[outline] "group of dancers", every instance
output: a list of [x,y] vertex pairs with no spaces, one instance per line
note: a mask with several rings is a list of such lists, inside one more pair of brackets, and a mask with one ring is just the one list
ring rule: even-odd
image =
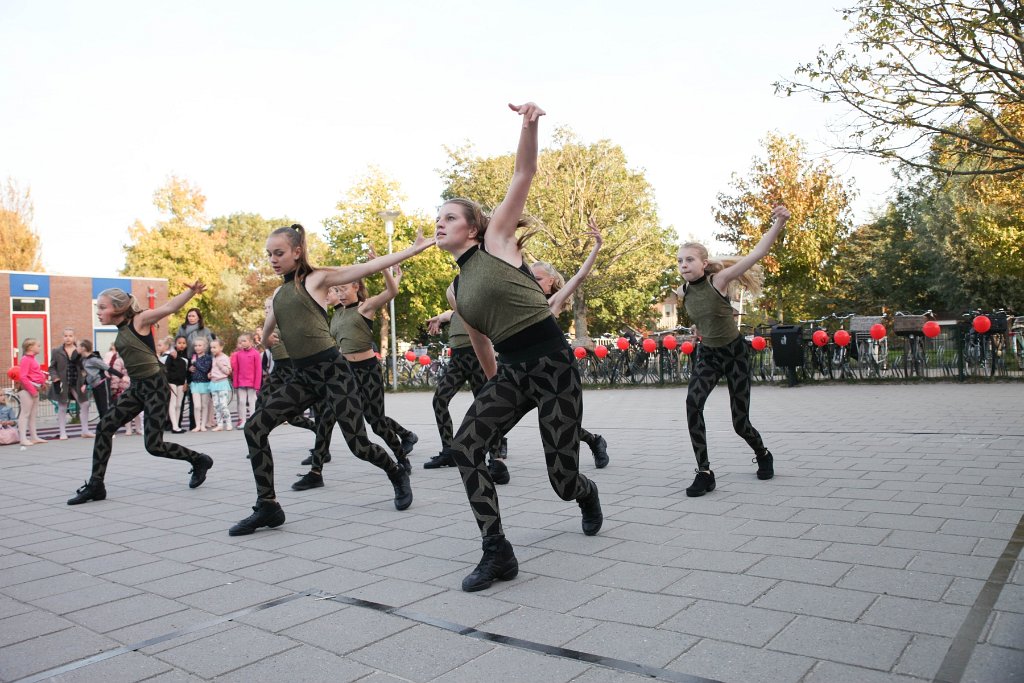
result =
[[[482,538],[482,560],[462,582],[463,591],[478,591],[518,575],[518,562],[502,526],[496,485],[509,482],[505,435],[529,412],[536,409],[550,485],[560,499],[580,506],[582,533],[595,536],[601,529],[603,516],[597,483],[579,471],[579,441],[589,444],[598,469],[609,464],[607,440],[582,428],[582,387],[576,361],[556,318],[593,267],[603,240],[598,226],[591,220],[588,233],[595,245],[578,272],[567,281],[548,263],[525,264],[524,244],[532,234],[523,212],[538,162],[538,122],[545,112],[533,103],[509,106],[522,120],[513,176],[504,200],[488,216],[477,202],[459,197],[441,205],[432,239],[418,232],[413,244],[402,251],[348,266],[313,266],[308,259],[305,230],[299,224],[275,229],[265,245],[271,267],[284,280],[268,303],[264,334],[275,364],[259,393],[256,410],[243,426],[258,497],[252,514],[230,528],[230,535],[244,535],[286,522],[276,492],[269,432],[286,422],[315,431],[315,444],[306,462],[311,468],[291,488],[303,490],[324,486],[323,467],[330,459],[330,438],[337,424],[351,453],[384,471],[393,488],[395,509],[406,510],[413,502],[408,455],[419,438],[384,414],[382,377],[371,334],[374,314],[399,292],[400,263],[435,245],[453,255],[460,271],[446,292],[450,310],[428,321],[433,330],[448,321],[452,356],[448,372],[435,391],[433,405],[442,445],[440,453],[423,466],[427,469],[457,466]],[[759,285],[758,261],[767,254],[790,215],[782,205],[773,211],[773,224],[750,254],[727,261],[712,261],[703,245],[686,243],[678,254],[684,305],[703,337],[703,350],[691,378],[686,403],[688,426],[697,462],[696,476],[686,495],[700,496],[716,488],[707,451],[703,407],[711,390],[724,375],[728,384],[734,429],[751,446],[759,480],[773,477],[773,458],[749,420],[750,391],[748,349],[736,326],[726,291],[735,280],[756,291]],[[144,311],[130,294],[116,288],[97,296],[98,320],[118,327],[115,345],[133,382],[97,426],[91,477],[67,503],[73,505],[106,498],[104,479],[114,431],[144,410],[145,449],[152,455],[187,461],[191,466],[190,488],[201,486],[214,463],[208,455],[162,440],[169,393],[150,330],[155,322],[178,311],[206,286],[200,280],[160,307]],[[454,394],[468,381],[475,398],[456,432],[447,408]],[[361,280],[380,271],[385,274],[386,290],[370,297]],[[392,454],[368,439],[365,422],[385,441]],[[302,417],[312,406],[316,421]]]

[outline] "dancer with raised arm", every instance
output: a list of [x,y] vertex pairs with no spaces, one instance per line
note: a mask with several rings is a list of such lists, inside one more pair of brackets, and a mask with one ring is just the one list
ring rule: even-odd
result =
[[729,284],[736,281],[754,295],[760,293],[762,276],[758,263],[770,250],[791,215],[787,208],[779,204],[772,212],[773,224],[750,253],[745,256],[710,260],[707,249],[702,244],[691,242],[681,245],[678,254],[678,267],[684,282],[678,291],[688,316],[696,325],[702,338],[701,349],[689,382],[686,406],[688,429],[697,464],[695,481],[685,490],[688,497],[698,497],[714,490],[716,483],[714,473],[710,468],[703,410],[708,397],[722,376],[727,380],[734,431],[754,450],[758,479],[767,480],[774,476],[773,455],[763,444],[760,434],[752,425],[749,418],[751,382],[749,352],[747,342],[737,327],[728,293]]
[[96,297],[97,318],[102,325],[116,325],[118,330],[114,345],[131,382],[129,388],[120,395],[114,405],[101,419],[95,431],[91,477],[67,503],[73,505],[106,499],[104,479],[112,448],[112,439],[115,432],[142,412],[144,416],[144,440],[146,451],[155,456],[185,461],[192,465],[189,487],[196,488],[204,482],[213,462],[209,456],[163,440],[163,433],[167,418],[170,393],[165,373],[156,354],[151,326],[181,309],[189,300],[207,288],[197,279],[182,293],[155,309],[143,309],[133,295],[116,288],[104,290]]
[[433,245],[433,239],[426,239],[419,232],[413,245],[400,252],[381,257],[368,263],[337,267],[314,267],[309,262],[304,228],[300,225],[275,229],[268,238],[266,247],[271,266],[285,281],[274,294],[272,309],[264,325],[263,336],[268,338],[276,326],[294,366],[294,378],[289,384],[277,386],[266,393],[244,429],[257,491],[257,503],[252,514],[229,529],[229,535],[247,535],[262,527],[277,527],[285,522],[285,514],[277,501],[274,487],[273,462],[268,436],[275,427],[314,405],[328,414],[317,417],[337,422],[352,453],[385,471],[394,488],[394,505],[399,511],[409,508],[413,497],[408,473],[380,447],[370,442],[367,436],[354,373],[342,356],[330,331],[326,311],[322,304],[330,287],[347,284],[395,265]]
[[[462,318],[485,373],[490,378],[473,402],[452,442],[451,453],[459,468],[470,504],[483,538],[483,556],[476,569],[461,582],[464,591],[477,591],[489,587],[496,580],[510,580],[518,574],[518,564],[512,546],[504,537],[496,490],[486,463],[486,452],[496,435],[506,433],[528,412],[536,407],[550,485],[563,501],[576,500],[582,511],[582,527],[585,535],[597,534],[603,521],[597,486],[578,471],[579,428],[582,415],[582,387],[575,360],[541,290],[522,256],[524,237],[517,238],[517,229],[524,226],[523,212],[538,160],[538,120],[545,112],[533,103],[508,106],[523,119],[513,176],[505,198],[488,218],[478,204],[468,199],[449,199],[438,212],[436,236],[438,246],[455,256],[461,272],[449,290],[449,302]],[[500,354],[496,366],[493,353]]]

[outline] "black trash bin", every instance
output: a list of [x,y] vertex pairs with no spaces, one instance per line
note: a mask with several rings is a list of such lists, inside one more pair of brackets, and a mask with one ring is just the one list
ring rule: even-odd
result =
[[804,364],[804,349],[802,341],[802,327],[795,325],[774,325],[771,329],[771,339],[774,363],[778,367],[786,367],[789,386],[794,386],[797,380],[796,369]]

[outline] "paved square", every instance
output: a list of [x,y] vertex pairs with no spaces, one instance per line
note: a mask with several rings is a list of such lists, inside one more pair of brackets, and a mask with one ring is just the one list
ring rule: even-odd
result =
[[[281,528],[232,539],[226,529],[250,512],[255,492],[241,432],[167,436],[211,455],[216,463],[203,487],[188,490],[188,465],[146,455],[140,437],[117,436],[106,482],[109,499],[70,508],[65,503],[89,473],[91,442],[73,438],[30,448],[0,447],[6,495],[0,502],[0,680],[71,680],[548,681],[640,681],[645,676],[677,681],[1024,681],[1024,430],[1024,384],[998,383],[779,387],[759,386],[753,389],[752,421],[776,456],[776,478],[758,482],[745,445],[732,431],[725,386],[714,391],[705,411],[716,491],[696,500],[684,496],[695,467],[683,416],[685,388],[587,390],[584,425],[607,438],[612,464],[598,471],[585,445],[580,468],[599,484],[606,523],[596,538],[581,534],[578,506],[558,500],[547,483],[535,418],[530,414],[510,435],[511,484],[498,488],[505,527],[522,567],[518,578],[473,595],[461,592],[460,582],[480,558],[479,538],[456,470],[420,468],[440,448],[427,392],[387,396],[388,414],[421,436],[413,455],[414,505],[404,513],[393,510],[391,486],[383,474],[347,454],[338,436],[322,489],[292,492],[313,435],[286,425],[272,435],[279,497],[289,519]],[[456,423],[470,401],[465,392],[452,403]]]

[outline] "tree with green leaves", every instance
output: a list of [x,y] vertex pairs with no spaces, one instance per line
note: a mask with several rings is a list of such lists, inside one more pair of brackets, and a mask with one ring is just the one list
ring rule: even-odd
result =
[[32,226],[34,209],[29,188],[22,189],[16,181],[9,177],[0,188],[0,268],[8,270],[27,271],[38,271],[42,269],[41,254],[41,241]]
[[[537,220],[536,233],[525,246],[532,259],[551,262],[568,280],[584,262],[592,247],[585,234],[589,217],[593,217],[602,231],[604,244],[591,275],[573,296],[572,320],[577,338],[586,339],[591,334],[618,332],[623,321],[638,327],[650,327],[654,320],[652,307],[663,293],[663,274],[674,266],[675,231],[660,225],[652,188],[641,171],[630,169],[623,149],[607,140],[586,144],[567,128],[556,129],[552,146],[539,152],[539,168],[527,199],[526,214]],[[467,197],[492,210],[503,199],[511,178],[515,160],[513,154],[488,157],[476,156],[470,147],[448,149],[448,165],[442,172],[444,198]]]
[[[395,210],[406,199],[397,181],[387,176],[378,168],[370,168],[365,175],[356,181],[337,204],[337,213],[323,222],[327,244],[326,265],[343,265],[364,261],[370,246],[380,255],[388,252],[388,240],[381,212]],[[456,275],[455,264],[448,255],[437,249],[429,249],[402,265],[403,275],[399,293],[395,300],[396,336],[400,339],[412,339],[421,336],[425,321],[448,307],[444,292]],[[434,220],[431,216],[400,213],[394,219],[393,250],[398,251],[412,244],[419,229],[432,233]],[[383,354],[389,349],[390,321],[386,307],[381,316],[380,345]],[[372,293],[384,289],[383,276],[377,275],[367,281],[367,287]]]
[[804,317],[821,311],[830,292],[839,279],[836,252],[851,230],[850,208],[851,192],[837,176],[827,162],[813,162],[808,159],[804,143],[794,137],[771,134],[763,141],[764,155],[754,158],[751,169],[743,176],[733,175],[730,193],[720,193],[714,213],[716,222],[723,228],[715,237],[733,246],[737,254],[748,253],[771,225],[771,211],[776,204],[784,203],[793,214],[782,237],[761,264],[765,272],[765,286],[760,308],[780,320]]
[[[845,41],[831,49],[820,49],[816,59],[798,67],[795,79],[776,83],[777,93],[805,92],[824,102],[842,102],[854,113],[847,130],[852,141],[841,148],[899,162],[910,167],[928,169],[948,175],[991,175],[1024,171],[1024,8],[1019,3],[1000,0],[962,0],[958,2],[934,2],[930,0],[860,0],[842,12],[850,27]],[[936,146],[944,148],[945,154],[932,154]]]

